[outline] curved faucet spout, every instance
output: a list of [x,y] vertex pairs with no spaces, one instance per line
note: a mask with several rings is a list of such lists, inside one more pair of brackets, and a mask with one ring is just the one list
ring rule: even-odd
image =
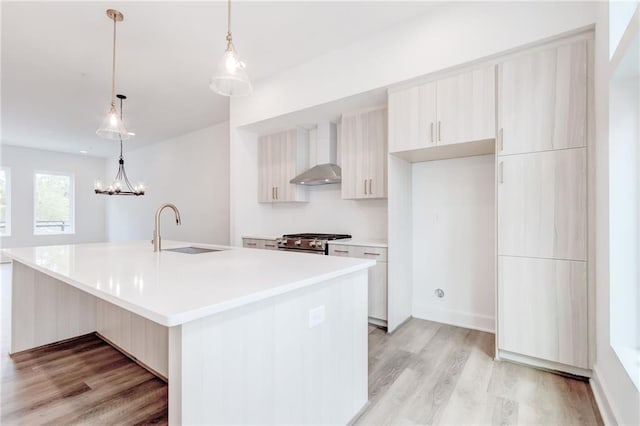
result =
[[175,215],[176,224],[181,225],[180,213],[177,207],[173,204],[169,203],[165,203],[158,208],[155,214],[155,224],[153,238],[152,242],[154,247],[154,252],[158,252],[161,251],[160,221],[160,217],[161,213],[165,208],[169,208],[173,210]]

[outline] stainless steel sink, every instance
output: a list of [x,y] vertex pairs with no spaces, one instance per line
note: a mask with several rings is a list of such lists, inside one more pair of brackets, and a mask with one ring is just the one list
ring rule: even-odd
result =
[[177,248],[163,249],[163,251],[170,251],[189,254],[197,254],[213,252],[224,251],[220,249],[211,249],[207,248],[195,247],[187,246],[189,247],[181,247]]

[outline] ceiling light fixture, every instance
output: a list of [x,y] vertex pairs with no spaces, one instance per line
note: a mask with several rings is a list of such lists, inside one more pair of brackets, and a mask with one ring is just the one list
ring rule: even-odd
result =
[[[113,195],[132,195],[139,196],[145,194],[145,190],[144,185],[140,184],[133,186],[130,182],[128,178],[124,167],[123,148],[122,138],[120,138],[120,154],[118,171],[112,184],[105,188],[102,185],[101,181],[96,181],[94,189],[96,194]],[[117,97],[120,101],[120,119],[122,119],[122,104],[126,96],[118,93]]]
[[126,129],[122,121],[121,116],[119,117],[116,109],[115,84],[116,62],[116,23],[123,21],[124,17],[120,11],[113,9],[109,9],[105,12],[109,18],[113,20],[113,40],[112,63],[112,84],[111,103],[109,112],[96,132],[97,135],[101,137],[113,140],[125,140],[129,138],[130,134]]
[[210,88],[217,93],[226,96],[232,97],[249,95],[252,91],[252,86],[245,69],[246,67],[245,63],[239,59],[232,40],[231,25],[231,0],[228,0],[228,29],[226,37],[227,43],[227,47],[221,59],[218,64],[217,70],[210,80]]

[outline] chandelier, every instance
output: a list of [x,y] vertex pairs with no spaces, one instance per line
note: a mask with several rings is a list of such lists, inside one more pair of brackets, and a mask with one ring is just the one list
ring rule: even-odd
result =
[[[104,187],[100,181],[96,181],[94,189],[96,194],[113,195],[131,195],[140,196],[145,194],[144,184],[132,185],[127,176],[124,165],[123,148],[122,138],[120,138],[120,151],[118,171],[112,183],[108,187]],[[122,119],[123,106],[122,108],[123,100],[126,99],[126,95],[119,94],[115,96],[120,100],[120,121]]]

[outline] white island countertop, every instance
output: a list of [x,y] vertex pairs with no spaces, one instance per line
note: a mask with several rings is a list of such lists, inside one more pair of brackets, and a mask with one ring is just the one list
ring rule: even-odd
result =
[[[374,266],[376,261],[341,257],[312,255],[301,253],[163,241],[163,252],[155,253],[149,241],[48,246],[6,249],[2,251],[6,256],[106,301],[165,326],[174,326],[308,286]],[[166,249],[187,246],[223,249],[216,252],[193,254],[164,251]]]

